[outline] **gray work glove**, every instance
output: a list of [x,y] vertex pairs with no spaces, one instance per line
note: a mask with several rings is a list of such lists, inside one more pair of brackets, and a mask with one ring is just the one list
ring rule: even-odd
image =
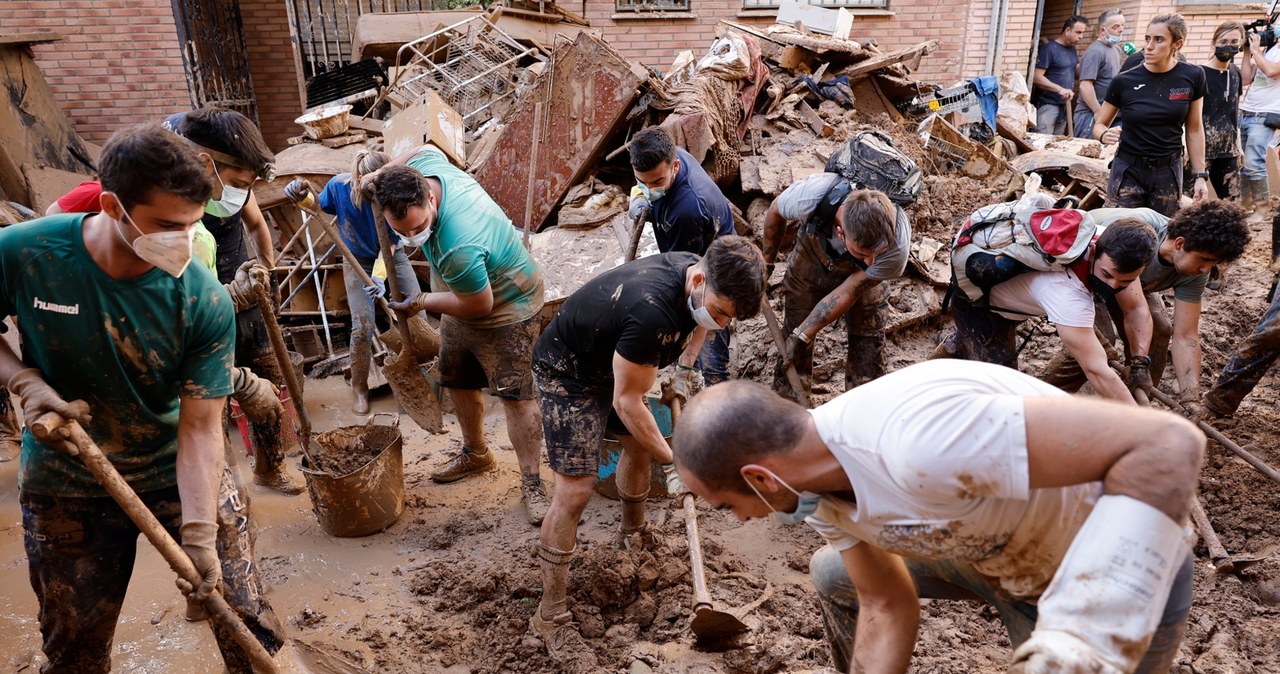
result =
[[682,406],[705,387],[705,382],[701,371],[695,368],[689,368],[682,366],[677,366],[670,379],[664,382],[661,388],[661,403],[670,407],[672,402],[678,400]]
[[1141,390],[1148,393],[1153,387],[1153,385],[1149,369],[1151,359],[1147,356],[1140,356],[1136,355],[1129,358],[1128,367],[1129,370],[1126,383],[1131,391]]
[[391,301],[387,303],[392,310],[398,311],[402,311],[410,313],[415,313],[422,310],[419,302],[426,294],[421,292],[413,296],[400,301]]
[[784,351],[782,355],[783,361],[783,368],[794,365],[799,353],[805,348],[806,344],[793,333],[787,337],[784,346]]
[[181,546],[190,558],[202,579],[201,583],[197,588],[185,579],[180,577],[176,580],[176,584],[183,593],[199,601],[204,601],[222,582],[222,571],[215,544],[218,527],[217,522],[202,520],[193,520],[182,524],[180,528]]
[[645,214],[650,207],[649,201],[642,197],[636,197],[631,199],[629,203],[628,216],[633,221]]
[[266,267],[254,260],[248,260],[237,269],[233,281],[224,286],[232,298],[234,310],[239,312],[256,304],[257,298],[255,288],[258,284],[265,288],[270,288],[270,272]]
[[83,425],[90,422],[89,405],[83,399],[67,402],[51,387],[43,379],[42,373],[34,368],[26,368],[15,373],[7,383],[8,390],[21,399],[24,424],[40,442],[60,449],[71,456],[77,456],[79,452],[75,445],[69,441],[71,431],[60,424],[51,434],[43,433],[35,423],[43,415],[52,412],[62,417],[64,421],[76,420]]
[[676,468],[673,462],[660,464],[665,477],[667,493],[673,498],[677,498],[683,494],[691,493],[682,481]]
[[374,276],[370,278],[374,283],[368,286],[364,286],[363,290],[370,300],[376,302],[377,299],[385,296],[386,292],[386,285],[384,280]]
[[259,377],[246,367],[240,367],[235,369],[233,398],[239,403],[247,418],[254,423],[272,423],[280,419],[283,409],[279,396],[279,389],[269,380]]
[[302,203],[310,194],[310,186],[306,181],[300,178],[296,178],[286,185],[284,192],[285,196],[295,203]]

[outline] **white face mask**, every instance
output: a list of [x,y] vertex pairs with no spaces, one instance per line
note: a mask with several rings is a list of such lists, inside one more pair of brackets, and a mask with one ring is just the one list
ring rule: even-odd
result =
[[415,235],[407,237],[402,234],[397,233],[400,241],[405,247],[421,247],[426,243],[432,233],[433,227],[427,227],[421,232]]
[[196,234],[194,226],[181,230],[174,230],[143,234],[127,213],[122,211],[124,219],[117,222],[127,222],[139,235],[130,245],[138,257],[177,278],[182,276],[191,261],[193,253],[193,242]]
[[222,194],[220,199],[207,202],[204,208],[207,214],[222,218],[230,217],[240,212],[247,201],[250,192],[246,189],[227,186],[222,180],[219,173],[215,170],[215,175],[222,186]]
[[687,299],[688,308],[697,325],[709,331],[718,331],[723,329],[711,315],[705,303],[706,284],[704,282],[703,289],[702,306],[695,309],[693,305],[692,294]]

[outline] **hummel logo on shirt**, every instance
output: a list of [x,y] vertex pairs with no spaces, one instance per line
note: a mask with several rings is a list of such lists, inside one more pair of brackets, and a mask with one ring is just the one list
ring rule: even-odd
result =
[[79,315],[79,305],[65,305],[45,301],[35,296],[33,303],[33,308],[45,311],[69,315]]

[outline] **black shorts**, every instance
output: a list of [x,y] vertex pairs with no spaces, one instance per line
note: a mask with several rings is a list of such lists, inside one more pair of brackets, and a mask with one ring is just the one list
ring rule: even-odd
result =
[[535,378],[540,405],[545,442],[550,467],[556,473],[572,477],[598,476],[601,446],[605,437],[628,436],[630,432],[614,411],[612,405],[613,390],[609,388],[583,393],[570,393],[561,380],[539,374]]
[[484,328],[471,326],[454,317],[444,316],[441,323],[440,382],[443,387],[467,390],[478,390],[488,387],[492,395],[505,400],[534,400],[534,387],[531,366],[533,350],[540,332],[540,319],[536,316],[521,322],[493,328]]

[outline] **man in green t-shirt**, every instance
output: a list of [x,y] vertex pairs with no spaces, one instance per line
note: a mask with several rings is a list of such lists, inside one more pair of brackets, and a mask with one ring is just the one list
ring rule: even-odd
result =
[[[1249,238],[1245,211],[1232,201],[1214,200],[1196,203],[1180,210],[1171,219],[1149,208],[1105,208],[1089,212],[1101,228],[1121,219],[1133,218],[1151,225],[1157,236],[1157,252],[1139,278],[1148,306],[1147,313],[1122,315],[1114,298],[1107,302],[1108,311],[1095,311],[1096,329],[1113,343],[1117,332],[1123,340],[1129,360],[1131,385],[1143,386],[1160,382],[1170,351],[1179,388],[1179,400],[1193,407],[1200,406],[1200,381],[1202,362],[1198,332],[1202,297],[1210,272],[1215,265],[1229,263],[1240,257]],[[1071,356],[1063,352],[1054,357],[1047,369],[1046,382],[1072,392],[1085,382],[1083,372]],[[1166,316],[1162,293],[1171,288],[1174,292],[1172,324]],[[1130,341],[1130,329],[1117,329],[1130,321],[1134,322],[1138,349]]]
[[[107,143],[99,163],[103,190],[100,213],[55,215],[0,231],[0,315],[16,315],[22,339],[22,358],[0,342],[0,378],[20,399],[26,425],[19,474],[20,500],[32,585],[40,605],[39,617],[48,671],[109,672],[113,634],[134,565],[139,530],[60,439],[33,430],[33,421],[50,412],[79,421],[133,490],[188,553],[204,581],[187,593],[201,600],[224,579],[217,549],[217,487],[224,463],[221,415],[225,396],[232,391],[231,366],[236,332],[231,298],[210,271],[192,262],[192,232],[213,189],[193,148],[156,125],[120,131]],[[228,668],[238,673],[252,670],[226,629],[214,628]],[[271,652],[281,641],[264,636],[278,627],[250,621],[250,627]],[[229,573],[227,585],[240,582]]]
[[435,482],[450,482],[494,469],[495,461],[485,443],[483,431],[484,405],[480,390],[486,387],[503,401],[509,437],[516,452],[522,475],[522,498],[530,524],[540,524],[549,505],[539,477],[539,459],[543,438],[531,367],[532,352],[539,333],[544,294],[541,268],[521,243],[516,229],[499,207],[473,178],[452,165],[438,148],[423,146],[401,165],[395,162],[365,179],[383,216],[405,246],[420,246],[431,267],[431,290],[407,299],[398,308],[441,314],[440,381],[449,393],[463,433],[463,450],[431,476]]

